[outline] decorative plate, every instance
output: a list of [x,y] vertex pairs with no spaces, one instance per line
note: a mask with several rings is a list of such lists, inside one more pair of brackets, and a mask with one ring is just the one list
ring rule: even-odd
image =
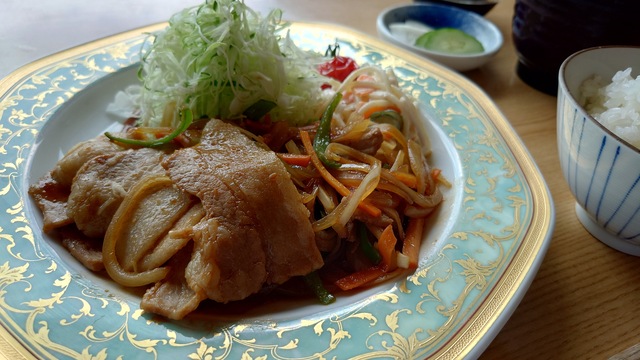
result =
[[295,301],[235,306],[231,312],[222,306],[184,321],[168,321],[139,310],[140,293],[123,289],[99,274],[91,273],[78,264],[57,242],[42,233],[40,213],[27,193],[28,187],[55,164],[58,158],[74,144],[103,132],[121,121],[104,111],[117,92],[136,82],[136,66],[148,32],[159,31],[165,23],[110,37],[50,56],[19,69],[0,82],[0,320],[1,349],[17,358],[59,358],[214,359],[455,358],[479,356],[512,313],[531,282],[546,252],[554,223],[553,205],[548,189],[533,160],[505,118],[483,92],[459,74],[360,33],[331,25],[293,23],[289,31],[301,48],[323,50],[338,40],[344,55],[394,69],[403,88],[418,100],[433,147],[432,161],[453,183],[440,210],[432,216],[422,247],[420,266],[415,272],[351,295],[341,295],[336,303],[327,306]]

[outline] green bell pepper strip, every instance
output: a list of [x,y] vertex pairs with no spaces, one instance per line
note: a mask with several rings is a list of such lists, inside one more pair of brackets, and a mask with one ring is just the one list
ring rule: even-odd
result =
[[336,93],[328,107],[325,110],[320,120],[318,128],[314,138],[313,147],[319,158],[323,164],[331,168],[339,168],[340,164],[327,158],[325,154],[326,149],[331,140],[331,123],[334,111],[342,99],[342,93]]
[[367,258],[375,265],[379,264],[381,260],[381,256],[377,249],[375,248],[369,240],[369,238],[366,226],[361,222],[356,222],[356,229],[359,240],[360,247]]
[[186,130],[190,126],[193,121],[193,116],[192,111],[188,108],[184,108],[180,111],[181,115],[181,121],[177,128],[171,133],[163,137],[158,139],[148,140],[142,140],[132,139],[117,137],[108,132],[103,133],[112,141],[117,142],[124,144],[136,146],[147,147],[155,147],[163,145],[168,143]]
[[335,298],[324,286],[317,272],[314,271],[304,276],[304,278],[306,283],[311,289],[315,294],[318,299],[323,305],[327,305],[335,302]]
[[397,112],[393,110],[383,110],[381,111],[375,112],[370,116],[370,120],[377,123],[384,124],[384,123],[392,125],[401,131],[403,128],[403,119],[401,115]]
[[247,108],[243,113],[244,116],[249,119],[255,121],[259,120],[277,106],[276,102],[261,99],[252,105]]

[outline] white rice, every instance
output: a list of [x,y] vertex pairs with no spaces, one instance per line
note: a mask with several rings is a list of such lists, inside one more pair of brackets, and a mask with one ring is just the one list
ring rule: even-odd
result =
[[634,79],[631,75],[632,69],[628,67],[625,71],[617,71],[610,82],[606,82],[599,75],[595,75],[582,82],[580,89],[581,97],[579,101],[589,114],[611,131],[635,147],[640,149],[640,76]]

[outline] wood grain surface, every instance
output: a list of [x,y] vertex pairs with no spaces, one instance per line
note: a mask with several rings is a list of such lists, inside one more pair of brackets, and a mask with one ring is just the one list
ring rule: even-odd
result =
[[582,226],[575,214],[574,199],[561,173],[556,144],[556,98],[537,91],[522,82],[515,73],[517,58],[510,33],[515,0],[502,0],[486,17],[498,25],[505,37],[505,45],[496,58],[484,68],[468,73],[468,77],[481,86],[495,102],[523,140],[542,172],[553,196],[556,213],[556,223],[552,242],[545,259],[529,290],[511,318],[483,355],[481,359],[607,359],[619,353],[626,359],[640,358],[640,354],[631,347],[640,342],[640,258],[621,253],[606,246],[591,236]]

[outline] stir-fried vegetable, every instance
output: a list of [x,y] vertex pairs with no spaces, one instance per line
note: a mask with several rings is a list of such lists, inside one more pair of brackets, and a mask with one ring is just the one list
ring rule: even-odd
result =
[[375,122],[380,123],[387,123],[392,125],[399,129],[403,129],[403,121],[402,117],[399,112],[395,110],[388,109],[386,110],[376,111],[370,115],[370,119]]
[[[155,220],[160,224],[166,224],[171,222],[163,222],[161,217],[166,214],[176,214],[180,215],[188,210],[189,201],[187,195],[175,189],[173,181],[168,177],[161,175],[148,177],[137,183],[128,193],[114,216],[113,223],[108,229],[103,242],[103,253],[105,268],[112,279],[125,286],[140,286],[156,282],[164,278],[169,273],[169,268],[164,266],[139,271],[132,265],[136,262],[132,260],[130,265],[120,263],[117,252],[124,253],[127,257],[136,256],[142,256],[145,252],[157,240],[153,236],[148,238],[150,231],[145,231],[145,222],[135,222],[138,211],[147,212],[150,208],[139,210],[144,207],[146,197],[167,189],[179,193],[172,197],[171,207],[164,209],[164,214],[147,218]],[[119,249],[122,243],[128,244],[127,250]],[[158,208],[152,206],[152,211]]]
[[104,133],[108,138],[113,141],[128,145],[146,147],[154,147],[163,145],[168,143],[184,132],[189,127],[193,121],[193,115],[190,109],[186,108],[180,111],[180,117],[181,119],[179,124],[170,134],[158,139],[136,139],[124,138],[115,136],[108,132]]
[[336,281],[336,285],[342,290],[345,291],[352,290],[364,286],[369,283],[385,275],[386,271],[382,267],[377,265],[348,275]]
[[361,222],[357,222],[356,229],[360,247],[363,252],[369,259],[374,264],[378,264],[381,260],[381,256],[377,249],[372,245],[369,239],[368,231],[365,224]]
[[402,251],[408,258],[409,262],[408,267],[412,269],[416,269],[418,265],[419,255],[419,250],[423,235],[424,223],[424,218],[415,218],[410,220],[406,233],[405,238],[403,243],[403,247]]
[[[418,120],[414,105],[401,92],[393,75],[371,67],[363,67],[354,71],[334,90],[337,94],[327,108],[319,123],[313,144],[308,129],[299,129],[299,139],[287,143],[287,150],[297,155],[303,152],[311,156],[308,165],[296,165],[289,170],[293,179],[304,194],[304,200],[314,211],[313,228],[321,239],[336,238],[341,247],[337,250],[341,255],[329,254],[327,261],[332,262],[319,271],[320,276],[327,276],[337,288],[346,291],[369,285],[386,278],[396,276],[406,269],[417,269],[425,219],[442,200],[442,194],[438,188],[439,171],[430,169],[422,146],[423,140],[415,130],[415,125]],[[344,271],[338,272],[330,269],[337,266]],[[327,166],[327,161],[341,166]],[[321,161],[320,156],[326,156],[325,161]]]
[[324,286],[320,277],[317,272],[314,271],[304,277],[307,285],[314,293],[322,305],[327,305],[335,302],[335,298]]
[[341,165],[327,158],[326,155],[326,149],[331,140],[331,123],[334,111],[342,99],[342,94],[338,91],[334,96],[330,104],[324,112],[320,120],[314,140],[313,147],[323,164],[332,168],[337,168]]
[[[312,146],[309,134],[305,131],[301,131],[300,134],[301,140],[305,148],[311,156],[311,162],[320,173],[323,179],[335,189],[341,196],[347,196],[351,194],[351,191],[343,184],[334,177],[323,165]],[[359,208],[373,216],[379,216],[382,212],[368,201],[364,200],[358,204]],[[316,224],[317,228],[320,229],[324,226]]]
[[276,102],[261,99],[252,105],[247,108],[243,113],[245,117],[251,120],[259,120],[277,106]]

